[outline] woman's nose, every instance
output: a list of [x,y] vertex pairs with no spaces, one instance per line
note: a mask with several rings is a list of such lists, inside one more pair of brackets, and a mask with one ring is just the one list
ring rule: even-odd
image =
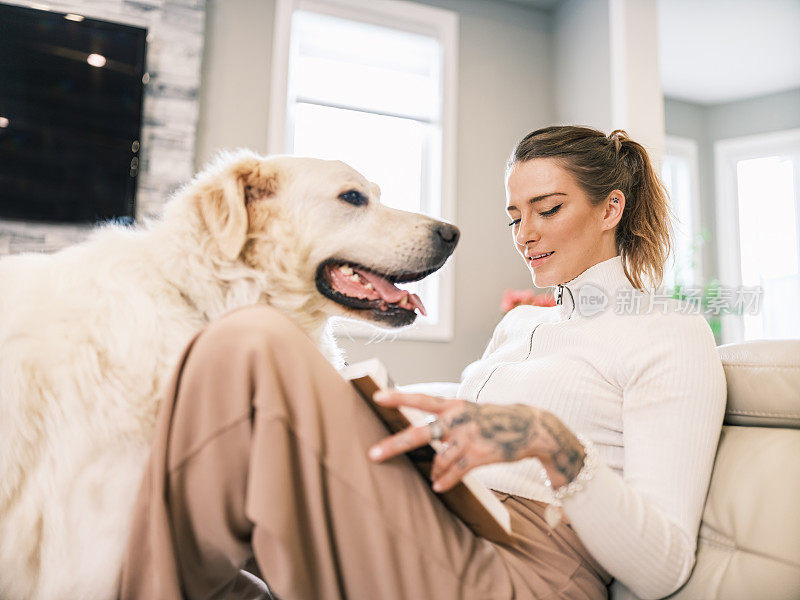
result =
[[523,247],[526,246],[529,241],[534,241],[538,239],[538,235],[523,219],[518,226],[515,238],[518,245]]

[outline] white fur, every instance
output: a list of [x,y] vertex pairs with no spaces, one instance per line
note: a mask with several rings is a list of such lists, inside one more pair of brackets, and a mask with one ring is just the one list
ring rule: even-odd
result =
[[[423,269],[430,261],[432,219],[379,205],[379,189],[343,163],[286,157],[265,158],[243,152],[224,156],[173,196],[159,219],[142,227],[102,226],[87,241],[50,256],[27,254],[0,260],[0,598],[7,600],[114,599],[134,501],[151,438],[160,395],[186,342],[205,324],[235,307],[268,302],[299,322],[337,368],[344,362],[325,323],[332,314],[369,319],[371,314],[347,309],[319,294],[314,283],[316,266],[331,256],[390,271]],[[352,187],[360,190],[371,200],[368,207],[353,207],[337,197]],[[222,202],[208,204],[211,196]]]

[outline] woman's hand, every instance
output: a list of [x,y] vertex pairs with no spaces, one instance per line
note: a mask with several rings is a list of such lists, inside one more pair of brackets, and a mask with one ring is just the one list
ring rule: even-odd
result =
[[[583,463],[583,449],[575,436],[551,413],[525,404],[480,404],[458,399],[446,399],[420,394],[393,392],[377,392],[373,398],[382,405],[391,407],[408,406],[435,414],[443,430],[442,440],[447,446],[446,450],[435,457],[431,475],[434,491],[441,492],[452,488],[472,468],[485,464],[514,461],[529,457],[538,457],[547,470],[554,487],[562,485],[576,476]],[[410,427],[386,438],[371,448],[369,454],[373,460],[383,461],[431,442],[431,432],[428,425]]]

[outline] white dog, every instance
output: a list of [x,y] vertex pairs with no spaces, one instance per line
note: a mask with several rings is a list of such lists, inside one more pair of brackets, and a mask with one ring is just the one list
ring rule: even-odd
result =
[[252,303],[267,303],[283,311],[303,327],[337,368],[344,362],[325,323],[333,315],[355,317],[389,327],[409,325],[424,308],[418,298],[394,287],[393,282],[418,280],[442,266],[457,244],[458,230],[451,225],[420,215],[381,206],[378,187],[341,162],[285,157],[266,158],[243,152],[225,155],[167,202],[162,218],[142,228],[103,226],[86,242],[50,255],[18,255],[0,260],[0,599],[90,600],[115,598],[121,558],[128,534],[131,510],[147,456],[161,391],[185,345],[200,327],[231,309]]

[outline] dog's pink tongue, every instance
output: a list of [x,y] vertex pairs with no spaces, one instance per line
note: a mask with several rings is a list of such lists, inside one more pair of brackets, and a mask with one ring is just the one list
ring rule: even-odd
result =
[[401,301],[404,296],[408,296],[409,303],[414,307],[418,308],[423,316],[427,315],[423,304],[420,299],[416,294],[411,294],[404,290],[399,289],[386,279],[376,274],[369,271],[358,269],[354,270],[364,279],[373,285],[374,289],[380,296],[384,300],[388,303],[397,303]]
[[377,300],[382,296],[375,290],[370,290],[364,287],[363,283],[357,282],[353,282],[350,278],[337,269],[330,271],[332,281],[337,290],[349,296],[361,299]]
[[395,303],[400,301],[408,293],[398,288],[384,278],[376,274],[369,271],[358,269],[354,269],[363,279],[372,284],[375,290],[380,296],[383,299],[389,303]]

